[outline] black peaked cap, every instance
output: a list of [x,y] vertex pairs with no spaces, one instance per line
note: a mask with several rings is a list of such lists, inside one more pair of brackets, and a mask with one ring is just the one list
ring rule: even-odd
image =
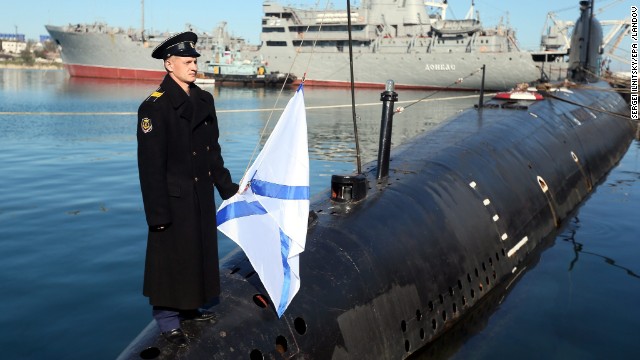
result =
[[166,59],[171,56],[198,57],[201,55],[196,51],[195,45],[197,42],[198,36],[194,33],[190,31],[179,33],[168,38],[155,48],[152,53],[152,57],[158,59]]

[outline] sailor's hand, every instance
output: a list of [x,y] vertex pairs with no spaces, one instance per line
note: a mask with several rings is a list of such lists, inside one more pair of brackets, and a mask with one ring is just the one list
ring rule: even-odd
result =
[[246,185],[240,192],[240,190],[239,188],[238,194],[242,194],[247,191],[250,187],[251,183],[249,182],[248,181]]

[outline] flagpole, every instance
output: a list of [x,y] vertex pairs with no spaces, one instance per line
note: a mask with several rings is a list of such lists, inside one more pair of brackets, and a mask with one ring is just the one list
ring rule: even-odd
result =
[[361,159],[359,147],[359,142],[356,119],[355,105],[354,82],[353,64],[352,43],[352,35],[350,0],[347,0],[347,10],[348,32],[348,45],[349,49],[350,71],[351,89],[352,111],[352,116],[354,128],[354,132],[356,151],[357,174],[361,174]]

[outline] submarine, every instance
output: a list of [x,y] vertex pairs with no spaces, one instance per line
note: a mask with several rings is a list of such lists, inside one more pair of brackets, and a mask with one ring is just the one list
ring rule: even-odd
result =
[[117,359],[404,359],[418,356],[482,309],[496,303],[533,263],[571,216],[627,151],[637,127],[629,118],[629,105],[603,81],[597,81],[597,72],[602,30],[592,15],[593,3],[580,1],[581,12],[574,31],[570,61],[571,81],[560,84],[538,84],[535,99],[495,98],[457,114],[433,130],[390,150],[394,103],[398,98],[391,81],[381,94],[382,110],[380,143],[377,160],[368,164],[357,174],[333,176],[330,188],[311,200],[305,253],[300,254],[301,289],[280,318],[246,255],[239,248],[221,260],[221,295],[210,308],[217,316],[210,322],[183,324],[190,345],[182,349],[165,342],[153,321],[124,349]]

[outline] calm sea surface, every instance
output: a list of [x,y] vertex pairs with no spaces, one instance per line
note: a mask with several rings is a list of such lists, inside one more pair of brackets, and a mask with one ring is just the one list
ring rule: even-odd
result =
[[[114,359],[151,320],[148,302],[141,294],[146,228],[139,188],[136,158],[136,113],[139,103],[157,87],[157,83],[100,81],[69,79],[64,71],[0,70],[0,359]],[[531,269],[517,283],[506,297],[477,321],[466,340],[443,345],[441,357],[459,359],[636,359],[640,350],[640,224],[640,143],[634,141],[624,159],[607,177]],[[202,86],[215,95],[224,157],[237,182],[250,160],[265,128],[268,134],[293,92],[289,89],[278,99],[279,90]],[[333,173],[350,173],[356,168],[349,91],[307,88],[305,92],[308,122],[311,165],[311,193],[327,190]],[[437,93],[429,101],[412,105],[394,118],[393,146],[435,126],[448,116],[478,101],[474,98],[447,100],[451,96],[468,94]],[[378,90],[356,92],[360,145],[364,163],[376,159],[381,108]],[[399,91],[400,105],[406,107],[429,93]],[[236,246],[220,234],[221,257]]]

